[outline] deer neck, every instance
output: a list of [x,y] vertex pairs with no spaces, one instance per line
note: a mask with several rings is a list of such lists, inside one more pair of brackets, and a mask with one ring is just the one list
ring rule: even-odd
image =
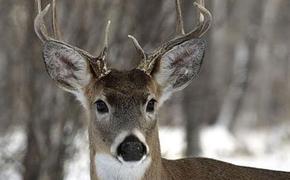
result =
[[[148,180],[154,179],[158,180],[162,177],[164,177],[164,169],[162,165],[162,161],[160,147],[158,131],[158,127],[156,125],[156,127],[153,134],[152,132],[151,142],[147,142],[150,144],[150,161],[147,166],[145,170],[137,170],[135,171],[143,173],[141,174],[137,177],[133,177],[133,179]],[[101,168],[99,166],[96,162],[95,159],[97,155],[101,153],[102,152],[98,152],[93,146],[90,142],[90,170],[91,180],[100,180],[107,179],[106,177],[102,177],[101,173],[97,171]],[[118,173],[113,168],[111,169],[107,169],[108,173]],[[91,138],[94,138],[92,134],[91,130],[89,130],[89,141],[91,142]],[[129,176],[123,178],[124,179],[130,179],[130,173]],[[123,179],[121,178],[123,177],[118,177],[118,179]],[[111,172],[109,171],[112,170]]]
[[159,135],[158,131],[158,127],[157,124],[153,134],[152,135],[152,142],[148,142],[151,144],[150,151],[151,161],[150,165],[147,170],[144,176],[143,177],[144,180],[148,180],[155,179],[157,180],[161,179],[163,170],[162,163],[161,153],[160,146]]

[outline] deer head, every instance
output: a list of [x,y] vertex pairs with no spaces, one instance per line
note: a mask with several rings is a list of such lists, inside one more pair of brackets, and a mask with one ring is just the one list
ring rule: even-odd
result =
[[[171,94],[184,88],[198,75],[201,67],[205,49],[205,41],[200,38],[209,28],[211,20],[210,12],[205,9],[203,4],[193,3],[201,12],[200,23],[196,29],[188,33],[184,33],[183,25],[179,1],[177,0],[178,29],[179,35],[175,38],[163,44],[155,50],[149,53],[144,52],[137,40],[132,36],[128,37],[132,39],[140,58],[141,62],[138,67],[129,71],[121,71],[108,68],[106,64],[106,55],[107,55],[109,23],[106,29],[106,34],[104,48],[99,56],[94,56],[83,50],[58,40],[58,33],[56,21],[55,1],[52,1],[53,7],[53,37],[49,36],[46,30],[43,18],[47,13],[50,7],[50,4],[42,11],[40,0],[38,0],[38,14],[35,20],[35,31],[43,43],[43,57],[47,72],[57,85],[66,91],[74,94],[82,104],[88,114],[89,120],[89,135],[91,158],[92,178],[104,174],[108,166],[124,167],[130,166],[132,171],[137,171],[142,174],[152,161],[156,159],[160,156],[157,122],[157,118],[158,110],[161,105]],[[133,168],[141,166],[145,168]]]

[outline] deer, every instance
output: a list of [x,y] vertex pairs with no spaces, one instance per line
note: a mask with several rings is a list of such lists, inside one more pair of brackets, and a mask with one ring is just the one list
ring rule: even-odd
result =
[[[62,89],[76,96],[85,110],[88,121],[88,129],[90,157],[90,179],[95,180],[143,180],[175,180],[196,179],[200,180],[213,179],[221,180],[230,179],[256,180],[261,179],[290,179],[290,173],[239,166],[212,159],[196,157],[174,160],[168,160],[161,157],[160,145],[158,131],[158,111],[163,103],[175,92],[184,89],[194,79],[198,76],[202,65],[206,47],[206,42],[202,37],[211,28],[212,16],[209,10],[205,8],[204,0],[195,1],[194,5],[199,13],[199,23],[196,28],[186,34],[183,25],[183,20],[180,0],[176,0],[177,28],[178,33],[176,37],[162,44],[152,52],[145,52],[135,37],[129,35],[140,58],[140,63],[135,69],[123,71],[109,68],[106,63],[108,51],[108,37],[110,22],[107,24],[103,49],[98,56],[94,56],[84,50],[66,43],[60,40],[58,26],[56,22],[56,4],[54,0],[43,9],[41,7],[41,0],[36,0],[38,10],[34,21],[35,31],[42,43],[42,51],[44,63],[49,77]],[[48,12],[52,3],[52,36],[48,33],[44,18]]]

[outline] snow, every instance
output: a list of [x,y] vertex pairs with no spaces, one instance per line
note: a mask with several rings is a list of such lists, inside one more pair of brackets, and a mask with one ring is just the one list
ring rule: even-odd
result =
[[[218,159],[240,165],[255,167],[278,170],[290,171],[290,127],[289,123],[279,126],[266,129],[259,129],[247,130],[243,129],[238,131],[234,135],[222,126],[203,127],[201,130],[201,144],[202,152],[201,156]],[[0,164],[6,163],[5,158],[11,158],[14,160],[12,164],[7,165],[7,167],[0,169],[0,180],[20,180],[21,178],[19,168],[21,160],[13,158],[15,154],[24,151],[25,143],[25,134],[23,129],[15,128],[11,133],[0,138]],[[65,180],[76,180],[80,179],[85,180],[89,180],[89,152],[87,135],[85,130],[75,136],[74,144],[78,150],[74,157],[65,162]],[[184,156],[183,153],[186,147],[185,138],[185,132],[183,128],[161,127],[159,132],[162,156],[171,159],[176,159]]]
[[206,128],[203,129],[201,135],[201,144],[203,151],[202,155],[206,157],[213,158],[225,161],[244,166],[257,167],[267,169],[290,171],[290,133],[289,124],[281,125],[270,129],[244,130],[238,131],[236,135],[234,136],[224,127],[215,126]]
[[217,125],[219,126],[207,127],[203,128],[201,132],[201,149],[203,150],[202,155],[208,157],[225,156],[229,155],[233,152],[234,152],[238,145],[237,141],[232,134],[228,131],[226,129],[224,126],[221,126]]
[[184,130],[181,128],[162,127],[159,131],[160,143],[162,155],[164,157],[172,159],[176,159],[181,157],[186,147]]
[[90,180],[89,163],[89,148],[88,143],[89,145],[87,132],[85,129],[84,131],[77,134],[75,138],[74,143],[75,146],[78,151],[74,156],[72,159],[66,161],[65,164],[65,179],[68,180],[80,180],[78,179],[86,180]]
[[20,158],[18,154],[19,154],[25,150],[26,145],[25,130],[18,127],[14,127],[16,128],[11,129],[9,134],[3,135],[5,136],[0,136],[0,180],[21,180],[21,174],[18,169],[21,169],[21,156]]

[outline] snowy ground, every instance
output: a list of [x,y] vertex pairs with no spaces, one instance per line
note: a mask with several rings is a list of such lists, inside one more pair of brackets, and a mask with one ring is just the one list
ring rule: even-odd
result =
[[[203,128],[201,132],[201,146],[203,151],[202,156],[222,160],[236,164],[241,165],[263,168],[290,171],[290,128],[290,124],[265,130],[241,131],[237,133],[235,137],[230,134],[225,128],[219,126]],[[75,144],[79,151],[74,157],[74,158],[66,162],[66,180],[76,180],[80,179],[85,180],[89,180],[89,163],[87,141],[87,137],[85,133],[76,135]],[[184,130],[180,128],[170,128],[162,127],[160,130],[160,135],[161,147],[163,156],[171,159],[182,158],[185,147],[184,134]],[[15,129],[13,133],[4,137],[0,137],[0,163],[6,162],[4,158],[8,156],[13,156],[18,152],[23,150],[25,140],[23,130],[19,129]],[[0,180],[21,180],[20,176],[16,169],[19,167],[19,163],[16,158],[10,165],[0,170]]]
[[1,166],[0,171],[0,180],[21,180],[21,176],[19,171],[17,170],[21,169],[21,157],[19,157],[19,154],[25,150],[25,133],[23,129],[18,128],[14,128],[9,132],[13,132],[11,134],[7,134],[4,136],[0,136],[0,162]]

